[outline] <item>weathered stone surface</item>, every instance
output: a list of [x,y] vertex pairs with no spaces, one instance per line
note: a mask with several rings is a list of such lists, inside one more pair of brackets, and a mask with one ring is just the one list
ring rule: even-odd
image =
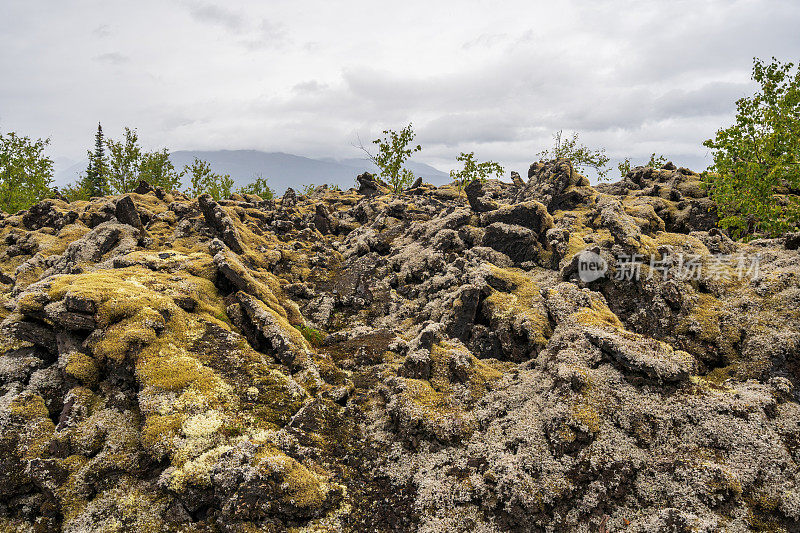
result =
[[130,196],[127,195],[117,201],[115,208],[116,219],[123,224],[127,224],[137,229],[141,232],[144,233],[144,228],[138,211]]
[[484,199],[485,193],[482,182],[478,180],[472,180],[464,189],[466,195],[471,209],[478,213],[482,213],[493,210],[498,208],[498,204],[490,200]]
[[494,222],[487,227],[483,239],[483,245],[492,248],[497,251],[506,255],[516,263],[520,263],[528,261],[535,261],[539,256],[539,251],[541,247],[538,241],[538,235],[533,231],[525,227],[499,222]]
[[233,251],[238,254],[244,253],[238,233],[235,226],[223,208],[208,195],[205,194],[198,197],[198,204],[203,214],[207,224],[216,230],[225,244]]
[[388,193],[388,186],[368,172],[364,173],[359,175],[356,178],[359,185],[358,193],[367,196],[372,196]]

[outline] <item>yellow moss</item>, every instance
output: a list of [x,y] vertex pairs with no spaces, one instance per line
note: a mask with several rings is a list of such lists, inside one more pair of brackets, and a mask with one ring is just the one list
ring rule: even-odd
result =
[[595,326],[617,328],[615,329],[624,330],[624,326],[617,316],[603,303],[599,299],[593,298],[589,307],[583,307],[570,317],[580,324],[587,327]]
[[[605,228],[594,229],[594,222],[591,218],[591,208],[586,207],[568,211],[556,211],[553,217],[557,227],[567,227],[570,232],[567,250],[565,257],[570,258],[591,244],[595,244],[601,246],[614,244],[614,239],[609,230]],[[592,233],[595,239],[590,243],[583,239]],[[563,224],[565,219],[569,221],[565,226]]]
[[40,457],[47,455],[55,426],[48,416],[48,411],[42,397],[37,395],[29,394],[23,394],[14,399],[9,406],[9,411],[12,416],[19,419],[21,428],[17,434],[18,440],[16,454],[24,460]]
[[62,255],[70,244],[78,240],[91,231],[91,229],[81,223],[76,221],[76,223],[68,225],[61,229],[55,238],[44,249],[40,250],[47,255]]
[[683,234],[664,232],[658,232],[655,237],[654,240],[657,247],[666,245],[674,247],[676,253],[704,255],[709,255],[709,251],[701,241],[695,237]]
[[97,323],[102,327],[135,315],[144,308],[149,308],[155,311],[174,312],[177,307],[171,299],[148,289],[146,285],[139,280],[151,280],[157,277],[158,273],[147,271],[138,266],[121,269],[95,271],[85,274],[58,276],[52,283],[49,293],[51,301],[59,300],[69,294],[98,302]]
[[222,445],[214,448],[203,453],[196,458],[185,463],[173,472],[170,478],[170,488],[176,492],[181,492],[185,490],[187,485],[191,485],[201,487],[208,487],[211,483],[211,472],[222,454],[234,448],[228,445]]
[[[481,398],[487,391],[491,383],[500,379],[504,375],[502,371],[477,358],[465,349],[448,342],[441,342],[431,347],[431,376],[429,381],[433,389],[437,392],[445,394],[452,392],[451,373],[450,367],[451,357],[459,351],[469,359],[469,367],[467,371],[467,380],[465,384],[469,389],[471,402]],[[496,366],[503,368],[502,363]]]
[[204,394],[211,395],[217,395],[224,390],[225,385],[218,375],[210,368],[201,364],[198,360],[187,353],[184,349],[173,344],[169,344],[165,346],[143,352],[139,358],[136,370],[137,375],[143,386],[154,387],[167,391],[177,391],[191,386]]
[[32,394],[23,394],[15,398],[9,405],[9,412],[14,416],[22,418],[26,420],[33,420],[44,417],[48,417],[48,411],[43,399],[41,396]]
[[142,430],[142,443],[145,448],[154,449],[160,449],[162,454],[171,448],[167,445],[179,432],[184,420],[184,415],[177,413],[166,415],[152,415],[147,418]]
[[323,477],[307,468],[292,458],[288,456],[273,446],[267,445],[258,452],[255,459],[260,469],[268,475],[278,475],[281,480],[279,487],[279,492],[284,503],[303,509],[320,509],[332,490],[341,488],[332,485]]
[[42,295],[36,292],[29,292],[19,297],[17,310],[21,313],[27,315],[34,315],[43,312],[44,306],[46,302]]
[[423,420],[434,427],[443,426],[455,420],[463,423],[464,412],[459,408],[453,405],[452,401],[444,394],[437,391],[426,381],[414,379],[405,379],[406,388],[402,394],[403,399],[411,406],[416,407],[422,416]]
[[743,497],[748,509],[747,520],[748,524],[753,531],[762,531],[766,532],[785,531],[784,529],[776,518],[776,512],[780,504],[780,498],[762,492],[754,493]]
[[713,343],[717,341],[721,337],[720,318],[722,314],[722,303],[716,298],[708,294],[698,294],[694,303],[687,317],[679,327],[679,332],[685,332],[690,331],[695,333],[700,340]]
[[573,404],[571,413],[574,420],[580,424],[588,433],[597,433],[600,429],[600,416],[598,410],[593,406],[586,403],[576,403],[578,404]]
[[99,369],[96,361],[91,357],[83,353],[77,352],[73,352],[68,355],[67,364],[65,368],[66,374],[78,380],[82,383],[90,386],[96,383],[99,375]]
[[539,285],[523,271],[516,269],[504,269],[491,265],[490,269],[492,275],[511,287],[511,292],[494,291],[491,295],[486,298],[485,303],[492,317],[499,319],[512,319],[516,322],[521,324],[529,338],[529,342],[541,347],[546,345],[552,331],[546,310],[543,305],[536,307],[534,303],[542,301]]

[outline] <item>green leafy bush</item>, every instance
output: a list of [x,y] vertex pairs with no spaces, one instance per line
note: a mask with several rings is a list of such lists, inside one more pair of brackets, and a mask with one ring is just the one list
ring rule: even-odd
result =
[[753,96],[741,98],[736,102],[737,112],[735,125],[717,131],[715,138],[702,143],[713,150],[714,163],[704,175],[704,181],[712,198],[717,202],[720,227],[728,229],[732,236],[740,238],[758,232],[773,236],[798,229],[800,222],[800,126],[800,69],[791,63],[782,63],[775,58],[768,64],[754,58],[752,78],[761,87]]
[[159,186],[167,190],[173,190],[179,188],[181,175],[177,173],[169,157],[169,151],[165,148],[160,151],[150,152],[144,152],[138,144],[138,135],[136,131],[126,127],[123,141],[106,140],[106,144],[108,148],[108,183],[113,194],[122,194],[130,192],[136,188],[140,180],[144,180],[154,186]]
[[53,161],[48,157],[44,155],[44,150],[49,143],[49,139],[41,139],[33,140],[28,137],[18,136],[14,131],[4,135],[0,132],[0,210],[11,213],[27,208],[52,194]]
[[576,131],[570,138],[563,138],[563,132],[560,130],[554,134],[554,146],[539,153],[538,155],[542,160],[557,159],[569,159],[572,163],[574,168],[579,172],[584,173],[585,168],[594,168],[600,178],[605,179],[609,171],[607,167],[609,161],[609,157],[605,155],[605,149],[591,149],[579,143],[579,135]]
[[412,154],[421,150],[421,145],[410,146],[415,136],[412,125],[410,124],[397,133],[393,130],[384,130],[382,139],[373,140],[372,143],[378,146],[378,154],[372,155],[365,147],[361,147],[370,159],[379,169],[378,176],[388,183],[391,189],[395,194],[399,193],[413,182],[414,174],[404,167],[405,162],[410,158]]
[[274,198],[274,193],[267,183],[267,179],[260,176],[258,176],[255,181],[248,184],[240,188],[235,191],[241,194],[249,194],[256,195],[265,200],[269,200]]
[[70,200],[87,200],[93,196],[99,196],[107,194],[123,194],[133,191],[142,180],[169,191],[179,188],[183,174],[177,172],[169,157],[170,153],[166,148],[148,153],[141,148],[136,130],[125,127],[124,139],[117,141],[104,137],[102,129],[99,125],[95,140],[95,150],[88,153],[89,165],[85,173],[77,182],[62,188],[61,192]]
[[317,347],[321,346],[326,336],[324,333],[316,329],[304,325],[295,326],[307,341],[313,346]]
[[456,183],[459,189],[463,189],[465,185],[474,180],[485,181],[492,174],[496,175],[498,179],[502,177],[504,170],[502,166],[492,161],[480,162],[476,162],[474,156],[474,152],[466,153],[462,152],[457,158],[457,161],[463,162],[464,168],[458,171],[451,169],[450,176]]
[[223,175],[212,172],[209,163],[196,157],[191,165],[185,165],[184,170],[182,174],[188,174],[190,179],[190,186],[186,192],[189,196],[196,197],[206,193],[212,196],[216,201],[230,196],[234,182],[228,174]]
[[[644,166],[650,167],[658,169],[667,163],[667,159],[662,155],[656,155],[656,153],[652,153],[648,162]],[[623,179],[630,171],[633,167],[630,158],[626,158],[626,159],[618,164],[618,168]]]

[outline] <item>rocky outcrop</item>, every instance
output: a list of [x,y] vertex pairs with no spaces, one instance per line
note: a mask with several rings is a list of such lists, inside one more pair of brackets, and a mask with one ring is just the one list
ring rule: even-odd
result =
[[344,192],[321,186],[306,196],[290,191],[274,202],[247,195],[216,201],[208,196],[192,199],[143,184],[127,195],[71,204],[56,198],[0,220],[0,531],[743,531],[800,529],[800,364],[798,235],[736,243],[716,227],[715,209],[694,172],[673,166],[635,168],[620,182],[592,187],[566,160],[533,163],[526,180],[471,182],[465,189],[421,183],[397,196],[370,174],[358,176],[359,188]]

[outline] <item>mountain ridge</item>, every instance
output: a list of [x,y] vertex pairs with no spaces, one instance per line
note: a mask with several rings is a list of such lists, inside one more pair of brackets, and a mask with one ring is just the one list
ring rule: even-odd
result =
[[[170,158],[177,169],[190,163],[197,157],[209,162],[213,171],[222,174],[229,174],[234,180],[236,188],[254,181],[258,177],[265,177],[276,194],[281,194],[289,187],[298,189],[304,185],[329,183],[345,189],[356,186],[355,177],[364,171],[375,172],[376,166],[366,159],[352,158],[340,159],[330,158],[312,158],[284,152],[268,152],[257,150],[179,150],[171,153]],[[409,161],[408,168],[418,176],[437,185],[449,182],[449,175],[429,165],[416,161]],[[54,181],[58,187],[74,182],[87,165],[87,161],[81,161],[55,172]]]

